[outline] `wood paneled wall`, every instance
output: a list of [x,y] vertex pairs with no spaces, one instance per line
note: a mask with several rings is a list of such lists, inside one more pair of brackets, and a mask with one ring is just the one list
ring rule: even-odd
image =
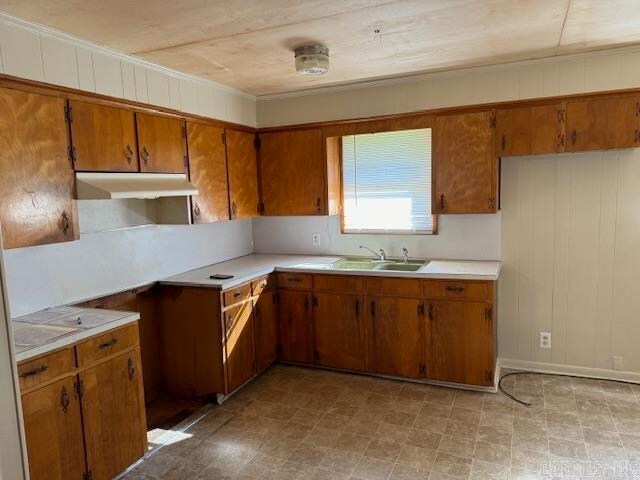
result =
[[[502,255],[503,267],[499,290],[499,354],[501,358],[608,369],[613,369],[612,356],[624,356],[624,370],[640,372],[640,351],[636,345],[640,334],[640,296],[637,291],[640,280],[640,149],[631,150],[502,159]],[[539,349],[539,331],[552,332],[552,350]]]

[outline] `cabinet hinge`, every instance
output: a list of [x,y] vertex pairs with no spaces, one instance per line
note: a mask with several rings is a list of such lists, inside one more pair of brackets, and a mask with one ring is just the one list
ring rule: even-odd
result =
[[76,151],[75,146],[69,146],[68,151],[68,158],[73,168],[74,166],[75,168],[76,158]]
[[429,304],[429,311],[428,315],[430,320],[433,320],[434,318],[434,313],[433,304]]
[[183,124],[182,127],[182,134],[183,138],[187,139],[187,128],[186,124]]
[[221,140],[222,144],[225,144],[226,146],[226,134],[227,133],[223,132],[221,134]]
[[188,159],[188,155],[186,154],[184,154],[183,159],[185,169],[187,169],[189,165]]
[[493,314],[493,308],[491,307],[487,307],[485,310],[485,318],[488,320],[492,320]]
[[418,304],[418,309],[417,307],[418,315],[420,316],[424,316],[425,312],[425,309],[424,304],[420,303],[422,304]]
[[636,116],[639,116],[640,114],[640,102],[636,102]]
[[73,119],[72,107],[68,104],[66,104],[64,109],[65,113],[65,119],[68,124],[72,123]]
[[93,477],[91,469],[83,474],[83,480],[93,480]]
[[496,116],[495,112],[491,114],[490,121],[490,128],[495,128],[496,126]]
[[315,306],[313,307],[318,306],[318,300],[317,296],[314,295],[312,298],[312,305]]
[[261,140],[259,136],[257,134],[254,139],[254,147],[257,149],[261,148]]
[[263,214],[265,209],[264,204],[263,202],[259,202],[258,205],[258,213]]
[[82,400],[84,396],[84,384],[82,380],[78,379],[74,384],[74,388],[77,396],[80,400]]

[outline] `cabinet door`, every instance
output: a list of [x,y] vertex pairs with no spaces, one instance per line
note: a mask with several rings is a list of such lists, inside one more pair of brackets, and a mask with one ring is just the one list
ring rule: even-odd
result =
[[245,302],[224,312],[225,338],[225,347],[226,365],[228,384],[228,393],[233,391],[253,377],[255,369],[255,357],[254,336],[252,306],[251,302]]
[[510,108],[496,111],[496,154],[502,157],[507,156],[554,153],[564,151],[565,140],[564,135],[564,112],[561,104],[552,104],[528,107]]
[[232,219],[250,218],[258,215],[259,196],[258,191],[258,173],[255,144],[255,137],[253,133],[231,130],[226,130],[226,141],[227,163],[229,175],[229,194]]
[[199,194],[191,198],[194,223],[198,224],[214,222],[229,219],[229,203],[225,146],[223,138],[224,129],[195,123],[187,123],[190,180],[198,188]]
[[82,406],[88,469],[92,472],[92,480],[106,480],[114,477],[144,455],[147,446],[146,433],[146,423],[139,348],[90,368],[79,375],[84,390]]
[[279,332],[280,336],[281,360],[303,363],[313,363],[313,329],[310,292],[291,290],[279,290],[279,310],[278,314],[280,322]]
[[315,359],[317,364],[325,366],[361,371],[365,370],[365,343],[363,313],[363,300],[361,296],[340,294],[322,293],[316,293],[314,299],[314,321]]
[[30,476],[31,480],[48,480],[81,479],[85,471],[84,449],[80,405],[74,386],[76,376],[64,379],[22,396],[22,405]]
[[326,185],[327,169],[321,129],[306,129],[260,134],[260,166],[262,199],[265,215],[319,215],[326,214]]
[[635,147],[640,146],[638,134],[638,108],[639,97],[623,96],[587,100],[567,101],[567,151],[585,151]]
[[8,89],[0,89],[0,166],[2,170],[0,177],[0,190],[2,197],[0,212],[0,222],[2,226],[3,245],[4,249],[68,241],[78,238],[76,206],[74,199],[74,173],[68,154],[68,135],[64,112],[65,104],[63,99]]
[[77,171],[117,172],[137,172],[139,168],[136,145],[134,113],[128,110],[84,102],[70,100],[71,135],[75,156],[74,166]]
[[370,368],[374,373],[407,377],[420,377],[422,368],[424,345],[424,322],[421,313],[421,301],[417,299],[410,299],[386,297],[368,297],[369,350]]
[[493,322],[490,305],[482,302],[446,301],[429,301],[427,305],[429,321],[429,337],[427,363],[427,373],[429,379],[477,385],[489,385],[493,384],[494,354],[494,335]]
[[494,154],[494,128],[492,128],[492,111],[439,116],[436,120],[434,136],[433,177],[433,213],[450,214],[479,213],[495,213],[497,209],[497,160]]
[[136,120],[138,139],[138,146],[141,172],[162,173],[186,173],[186,157],[183,121],[179,119],[140,113],[136,113]]
[[276,359],[276,349],[278,342],[278,319],[277,296],[274,290],[262,291],[255,301],[254,314],[255,347],[256,367],[256,372],[260,372],[272,364]]

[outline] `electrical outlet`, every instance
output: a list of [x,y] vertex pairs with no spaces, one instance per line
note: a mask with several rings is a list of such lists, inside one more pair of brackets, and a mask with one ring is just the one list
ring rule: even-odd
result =
[[539,335],[539,340],[540,348],[546,349],[550,349],[551,347],[551,333],[549,332],[540,332]]
[[320,246],[321,242],[321,238],[320,233],[312,233],[312,245],[315,246]]
[[622,356],[618,356],[614,355],[612,358],[613,362],[613,370],[622,371],[624,370],[624,357]]

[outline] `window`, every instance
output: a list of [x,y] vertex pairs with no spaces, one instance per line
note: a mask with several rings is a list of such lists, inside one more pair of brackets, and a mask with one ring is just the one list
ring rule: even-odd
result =
[[355,135],[342,137],[343,213],[343,232],[348,233],[417,233],[428,234],[434,232],[434,221],[431,212],[431,129],[420,129]]

